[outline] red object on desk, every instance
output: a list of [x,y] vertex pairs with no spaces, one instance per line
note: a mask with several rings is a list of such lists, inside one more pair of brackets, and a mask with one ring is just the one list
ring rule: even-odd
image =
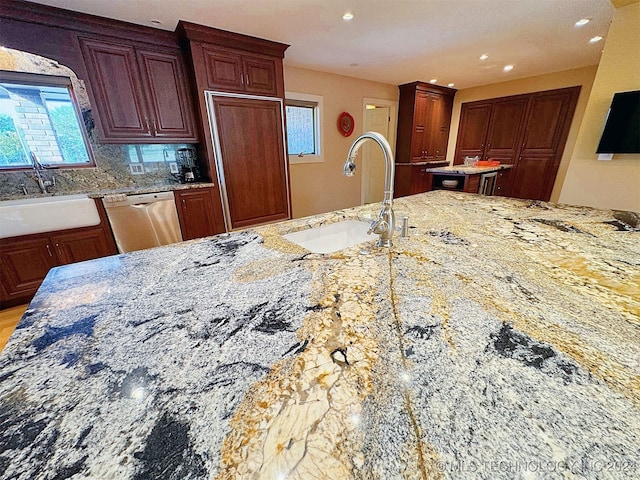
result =
[[476,166],[480,167],[489,166],[496,166],[500,165],[500,161],[498,160],[485,160],[483,161],[478,161]]

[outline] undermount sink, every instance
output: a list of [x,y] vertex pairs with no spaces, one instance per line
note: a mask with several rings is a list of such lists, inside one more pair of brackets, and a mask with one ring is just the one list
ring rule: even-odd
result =
[[85,195],[65,195],[4,201],[0,201],[0,238],[4,238],[74,228],[96,225],[100,224],[100,218],[94,200]]
[[284,235],[284,238],[314,253],[331,253],[337,251],[368,241],[375,240],[378,236],[366,233],[370,227],[369,223],[356,220],[347,220],[335,223]]

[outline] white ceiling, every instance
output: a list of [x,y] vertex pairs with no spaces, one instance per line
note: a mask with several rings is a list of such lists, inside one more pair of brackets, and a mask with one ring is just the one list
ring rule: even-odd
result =
[[[393,84],[436,78],[439,85],[454,83],[458,89],[597,64],[605,41],[590,45],[589,38],[606,35],[615,10],[609,0],[177,0],[36,0],[40,3],[149,26],[152,19],[161,20],[160,28],[173,31],[179,19],[290,44],[285,56],[285,64]],[[580,18],[591,18],[592,22],[581,28],[573,26]],[[348,11],[354,14],[352,21],[344,21],[341,16]],[[514,68],[509,74],[502,71],[505,64],[513,64]],[[479,61],[479,55],[487,53],[490,59]]]

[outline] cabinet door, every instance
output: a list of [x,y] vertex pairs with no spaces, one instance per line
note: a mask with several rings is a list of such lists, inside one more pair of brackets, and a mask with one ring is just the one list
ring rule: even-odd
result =
[[524,124],[524,130],[522,144],[515,169],[512,175],[512,183],[510,195],[517,198],[534,199],[548,201],[550,198],[575,107],[579,91],[578,87],[536,94],[532,96]]
[[174,192],[183,240],[188,240],[205,237],[217,234],[223,232],[217,230],[216,225],[221,222],[216,222],[214,206],[214,190],[210,188],[197,189]]
[[204,57],[207,85],[211,89],[229,91],[244,92],[245,88],[244,85],[245,81],[243,67],[242,56],[219,48],[214,49],[203,46],[202,48]]
[[159,141],[178,140],[186,142],[197,142],[197,136],[195,132],[193,108],[182,58],[177,54],[156,52],[144,50],[136,50],[142,75],[142,80],[149,105],[152,135]]
[[92,228],[74,231],[51,234],[51,241],[55,247],[60,263],[61,264],[69,264],[116,254],[117,252],[110,244],[105,236],[105,232],[102,227]]
[[494,195],[499,196],[510,196],[510,169],[506,169],[498,171],[497,176],[494,193]]
[[412,167],[412,174],[410,190],[410,195],[417,194],[427,192],[431,190],[432,182],[432,174],[426,171],[428,167],[416,166]]
[[221,157],[219,164],[222,168],[229,209],[231,228],[237,228],[290,218],[290,207],[287,164],[284,155],[284,141],[281,102],[216,96],[213,100]]
[[411,161],[416,162],[425,161],[427,153],[427,149],[429,136],[428,127],[431,104],[430,96],[427,93],[418,91],[415,96],[415,105],[413,123],[413,130],[411,142]]
[[57,265],[58,260],[48,238],[39,236],[31,239],[1,240],[0,248],[1,270],[2,276],[1,280],[6,298],[1,298],[3,306],[7,306],[29,301],[37,290],[50,269]]
[[243,56],[243,68],[245,75],[245,90],[250,93],[273,95],[277,95],[276,68],[276,61],[272,59],[268,59],[249,56]]
[[516,162],[521,135],[522,125],[528,102],[528,97],[517,97],[512,99],[503,101],[498,101],[493,105],[483,158],[486,159],[496,159],[506,164],[513,164]]
[[444,160],[446,156],[453,102],[452,98],[444,95],[430,94],[431,108],[431,123],[429,139],[426,149],[428,153],[427,156],[430,160]]
[[458,135],[456,143],[456,151],[454,160],[454,164],[462,164],[465,156],[473,157],[478,156],[482,158],[484,154],[484,150],[488,127],[491,116],[492,107],[491,103],[484,103],[482,104],[462,104],[460,118]]
[[97,111],[101,128],[101,140],[113,143],[125,143],[129,141],[135,141],[142,137],[151,138],[150,122],[144,102],[136,58],[135,50],[133,46],[110,43],[86,38],[79,38],[80,44],[88,73],[90,89],[93,95],[94,105]]

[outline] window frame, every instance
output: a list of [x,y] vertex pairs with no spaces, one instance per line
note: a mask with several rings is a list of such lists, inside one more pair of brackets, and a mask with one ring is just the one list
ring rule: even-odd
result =
[[[68,90],[76,119],[78,123],[80,132],[86,149],[89,162],[78,163],[46,164],[45,168],[49,170],[70,169],[95,168],[96,166],[94,154],[86,129],[72,81],[70,77],[35,73],[0,70],[0,83],[10,83],[37,86],[63,87]],[[0,166],[0,172],[24,171],[33,169],[34,165],[30,165],[5,167]],[[54,128],[53,130],[57,140],[57,133]]]
[[315,145],[317,150],[315,154],[289,154],[288,149],[288,145],[285,146],[290,164],[320,163],[324,162],[324,136],[322,130],[323,97],[318,95],[294,92],[285,92],[285,98],[284,107],[286,113],[286,106],[298,106],[313,107]]

